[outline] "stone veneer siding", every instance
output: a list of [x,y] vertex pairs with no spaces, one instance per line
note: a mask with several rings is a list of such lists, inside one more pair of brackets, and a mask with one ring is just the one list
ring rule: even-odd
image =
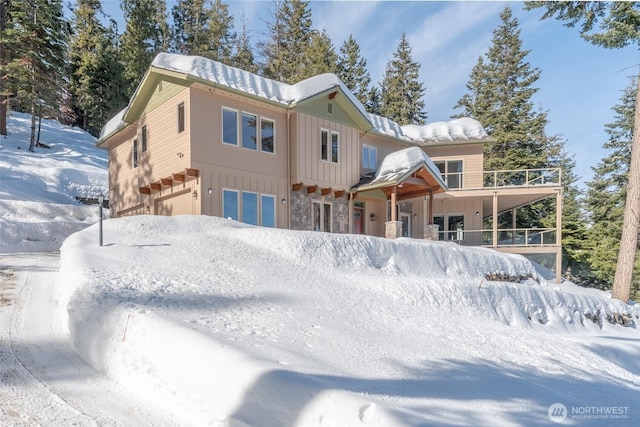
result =
[[332,207],[332,232],[337,233],[349,233],[349,203],[346,191],[344,197],[336,198],[333,193],[323,197],[319,190],[314,193],[308,194],[306,187],[299,190],[290,192],[290,198],[291,230],[313,230],[312,205],[312,201],[316,200],[331,203]]

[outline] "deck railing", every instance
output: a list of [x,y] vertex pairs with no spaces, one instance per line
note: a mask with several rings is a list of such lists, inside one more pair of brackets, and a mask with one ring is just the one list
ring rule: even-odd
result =
[[495,171],[469,172],[458,172],[441,174],[450,190],[456,190],[486,188],[513,187],[522,187],[544,185],[561,185],[561,168],[544,168],[540,169],[507,170]]
[[465,230],[443,231],[439,232],[439,240],[443,240],[452,241],[464,246],[512,247],[539,247],[556,245],[556,228],[516,228],[514,229],[497,229],[497,244],[493,245],[493,229],[473,230]]

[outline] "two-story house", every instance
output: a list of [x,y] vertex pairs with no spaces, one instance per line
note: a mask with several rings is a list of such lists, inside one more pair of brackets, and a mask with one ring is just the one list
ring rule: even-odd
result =
[[[501,251],[551,257],[560,278],[561,254],[561,187],[559,170],[483,171],[483,144],[490,140],[479,122],[466,118],[426,125],[401,126],[386,118],[370,114],[335,75],[324,74],[290,85],[267,79],[208,59],[172,54],[158,54],[126,107],[104,127],[97,145],[108,150],[111,217],[139,214],[165,215],[196,214],[219,216],[261,226],[340,233],[359,233],[373,236],[427,238],[453,241],[465,245],[489,246]],[[521,229],[504,226],[504,216],[518,208],[548,197],[557,198],[557,222],[552,229]]]

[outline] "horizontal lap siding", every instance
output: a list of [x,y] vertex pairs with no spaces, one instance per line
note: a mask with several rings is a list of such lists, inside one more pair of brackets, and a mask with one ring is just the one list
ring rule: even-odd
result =
[[[276,227],[287,227],[287,205],[283,206],[280,201],[289,199],[287,179],[288,160],[287,149],[287,115],[285,109],[233,95],[220,90],[210,91],[206,89],[193,88],[191,93],[192,119],[192,166],[201,171],[201,214],[221,216],[223,211],[222,200],[222,189],[252,192],[276,197]],[[222,107],[238,111],[238,121],[243,111],[274,122],[275,128],[275,154],[243,148],[240,139],[237,146],[222,143]],[[212,195],[207,191],[212,188]]]
[[437,146],[429,146],[425,148],[426,152],[433,161],[444,160],[463,160],[463,169],[465,176],[464,187],[469,188],[475,188],[482,187],[483,183],[483,178],[482,173],[484,169],[483,162],[483,144],[470,144],[466,145],[446,146],[439,147]]

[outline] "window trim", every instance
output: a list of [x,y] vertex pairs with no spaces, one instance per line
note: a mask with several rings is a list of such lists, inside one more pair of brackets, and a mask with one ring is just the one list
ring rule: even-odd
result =
[[132,142],[132,169],[136,169],[138,167],[139,163],[138,143],[138,139],[134,138]]
[[[366,144],[362,144],[362,153],[361,151],[362,158],[362,168],[368,170],[377,170],[377,163],[378,165],[377,156],[377,147],[375,146],[370,145]],[[372,150],[375,154],[375,164],[372,169],[369,164],[368,166],[368,161],[370,157],[369,152],[371,152]],[[367,156],[367,164],[365,164],[365,150],[369,151],[368,152],[366,158]]]
[[[446,185],[451,189],[463,189],[464,187],[465,161],[465,159],[460,158],[442,159],[434,160],[432,161],[437,168],[439,163],[444,164],[444,172],[441,172],[441,176]],[[449,187],[449,181],[448,177],[453,174],[459,174],[459,182],[457,187]],[[449,162],[460,162],[462,171],[460,172],[449,172]]]
[[184,100],[177,105],[177,130],[178,134],[179,134],[185,131],[186,127],[185,122],[185,105]]
[[[322,200],[311,200],[312,204],[312,230],[315,231],[327,232],[332,233],[333,231],[333,203]],[[316,224],[315,211],[315,207],[316,203],[320,208],[320,213],[319,224]],[[327,205],[329,208],[329,220],[328,224],[329,226],[329,230],[325,230],[325,224],[327,224],[327,218],[325,218],[325,209]]]
[[[260,197],[259,193],[251,191],[240,191],[241,197],[240,196],[241,212],[241,218],[239,221],[243,223],[256,226],[260,225]],[[246,222],[245,219],[245,198],[244,200],[245,195],[251,195],[255,195],[255,224]]]
[[[222,105],[221,112],[221,127],[220,125],[221,133],[221,137],[222,143],[231,146],[239,147],[240,132],[240,128],[239,130],[240,123],[238,119],[239,115],[239,110],[223,106]],[[224,118],[225,110],[231,112],[235,114],[235,143],[225,141],[225,135]]]
[[[240,191],[238,190],[223,187],[222,190],[222,218],[226,219],[231,218],[231,219],[236,221],[240,221],[240,213],[241,215],[240,206],[240,194],[239,196]],[[225,215],[225,192],[235,193],[236,195],[236,208],[237,218],[233,218],[229,216],[229,217]]]
[[147,130],[147,126],[146,124],[142,126],[141,131],[141,152],[143,153],[147,152],[148,148],[148,139]]
[[[340,150],[340,133],[336,131],[331,131],[331,163],[336,164],[340,164],[340,154],[339,156]],[[334,142],[333,137],[335,136],[337,137],[335,143],[336,143],[335,158],[335,162],[334,159],[334,149],[333,151]]]
[[[329,136],[330,132],[328,129],[322,128],[320,130],[320,157],[321,161],[328,161],[329,149],[328,150],[329,144]],[[326,141],[323,141],[323,136],[325,136],[326,134]]]
[[[258,129],[259,117],[258,115],[253,113],[242,110],[240,115],[241,121],[240,119],[239,134],[239,139],[243,142],[239,145],[243,148],[252,151],[259,151],[258,144],[259,139],[260,141],[260,133]],[[244,119],[245,115],[255,117],[255,148],[245,146],[244,133]]]
[[[260,124],[259,135],[260,144],[259,151],[265,153],[273,155],[277,154],[276,153],[276,120],[266,117],[259,116],[260,120]],[[272,145],[272,151],[267,151],[263,150],[262,124],[264,120],[265,121],[270,122],[272,125],[273,140]]]
[[[259,219],[260,223],[260,226],[272,228],[276,228],[277,224],[277,209],[276,196],[269,194],[259,194],[260,211],[260,215]],[[264,226],[264,222],[264,209],[263,211],[264,203],[264,198],[272,199],[273,203],[273,225]]]

